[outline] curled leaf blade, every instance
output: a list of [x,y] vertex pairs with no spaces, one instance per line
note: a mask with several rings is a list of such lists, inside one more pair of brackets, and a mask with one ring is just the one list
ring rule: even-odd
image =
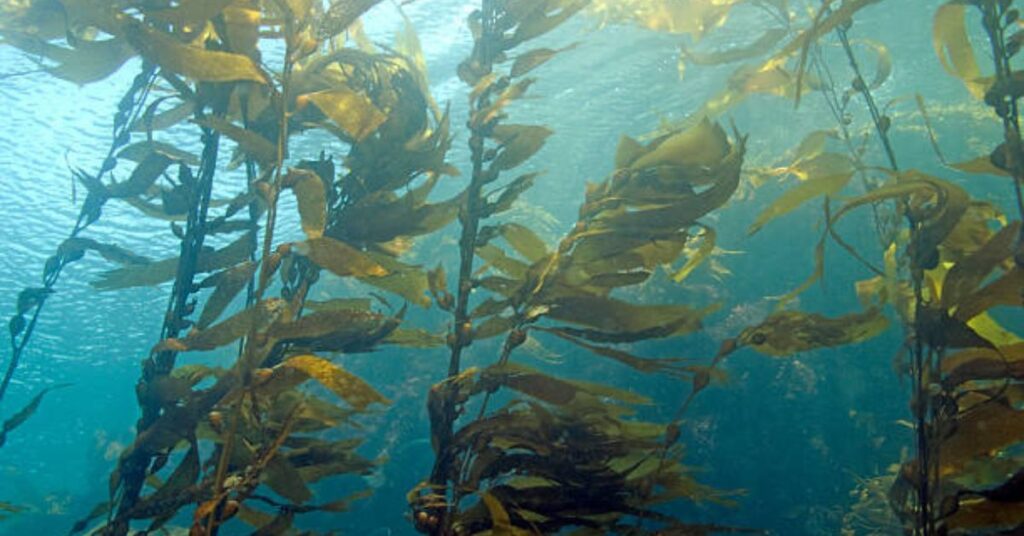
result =
[[796,209],[806,202],[821,196],[831,196],[843,188],[849,181],[852,176],[852,172],[813,178],[800,183],[787,191],[762,211],[748,229],[748,235],[755,234],[765,225],[772,220]]
[[370,404],[389,404],[389,400],[379,393],[363,380],[337,365],[318,356],[306,354],[291,357],[280,366],[298,371],[316,381],[360,411],[365,410]]
[[294,244],[293,248],[298,253],[309,258],[313,262],[339,276],[374,277],[380,277],[388,275],[389,271],[365,253],[343,242],[327,237],[318,237],[302,242]]
[[124,27],[125,34],[130,44],[145,58],[171,72],[178,73],[198,81],[210,82],[250,81],[262,84],[268,83],[267,76],[252,59],[247,56],[228,52],[209,50],[182,43],[167,33],[151,28],[147,25],[129,18]]
[[313,239],[322,237],[326,226],[327,212],[327,200],[324,181],[314,172],[309,170],[296,168],[290,170],[283,183],[285,187],[291,188],[296,197],[302,227],[308,238]]
[[334,89],[311,93],[306,96],[317,108],[341,128],[356,141],[361,141],[374,132],[384,123],[387,117],[382,111],[377,108],[369,98],[346,87],[339,87]]

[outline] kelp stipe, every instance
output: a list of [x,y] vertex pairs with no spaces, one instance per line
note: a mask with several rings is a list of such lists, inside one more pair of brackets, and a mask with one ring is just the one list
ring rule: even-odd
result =
[[[938,8],[934,22],[936,49],[948,72],[962,79],[972,95],[985,101],[1002,120],[1005,140],[989,155],[989,165],[980,172],[1008,175],[1011,180],[1018,220],[1007,222],[1005,216],[995,229],[984,229],[983,237],[966,243],[960,235],[967,226],[977,231],[977,222],[988,218],[966,195],[948,189],[923,219],[920,215],[924,207],[915,203],[907,217],[914,229],[909,250],[917,305],[913,319],[915,334],[911,347],[916,390],[911,405],[917,420],[917,456],[903,465],[890,495],[894,504],[913,519],[913,534],[964,534],[1020,530],[1024,523],[1020,507],[1021,491],[1019,466],[1013,453],[1024,441],[1018,397],[1022,377],[1016,364],[1022,357],[1020,340],[1001,328],[991,313],[999,306],[1024,307],[1024,252],[1022,181],[1024,177],[1018,109],[1020,95],[1011,61],[1019,50],[1019,32],[1009,32],[1020,18],[1011,1],[980,0],[971,2],[948,2]],[[995,76],[983,76],[969,41],[964,18],[970,5],[976,9],[990,44]],[[931,222],[951,219],[956,216],[942,235]]]
[[[19,365],[21,357],[30,341],[38,319],[44,308],[47,298],[52,294],[65,266],[84,257],[85,253],[91,250],[114,262],[134,263],[144,260],[113,245],[100,243],[78,236],[101,217],[103,205],[112,198],[131,195],[131,180],[126,184],[105,186],[101,179],[116,167],[115,153],[127,144],[131,124],[143,111],[146,88],[152,81],[154,67],[146,62],[128,91],[121,99],[114,117],[112,142],[98,173],[91,175],[81,170],[72,170],[73,192],[76,181],[81,182],[88,192],[77,217],[75,225],[53,255],[46,260],[42,276],[42,287],[29,287],[18,293],[15,315],[9,320],[10,354],[0,385],[0,403],[2,401]],[[0,434],[0,448],[4,445],[8,434],[27,420],[37,409],[46,393],[64,385],[57,385],[43,389],[24,407],[4,421]],[[144,182],[163,171],[145,167],[141,163],[131,176],[145,177],[136,181]]]
[[[795,151],[796,158],[785,167],[760,169],[753,174],[756,183],[782,172],[802,181],[761,212],[749,231],[756,234],[766,223],[815,198],[824,197],[824,229],[815,249],[815,268],[809,280],[780,299],[780,306],[825,277],[824,248],[830,238],[875,276],[857,283],[857,291],[868,310],[836,319],[792,311],[778,311],[722,348],[724,353],[745,345],[772,356],[786,356],[812,348],[858,342],[884,332],[888,323],[882,309],[891,305],[906,333],[905,355],[896,365],[911,375],[916,455],[889,478],[871,482],[872,494],[861,504],[878,511],[880,482],[894,481],[887,497],[899,519],[877,516],[864,527],[895,530],[898,522],[911,534],[963,534],[1019,530],[1024,524],[1020,507],[1019,448],[1024,440],[1017,426],[1019,339],[996,322],[995,307],[1020,307],[1022,294],[1020,221],[1011,221],[989,202],[973,200],[961,185],[914,170],[900,170],[889,134],[894,122],[874,101],[872,91],[887,79],[892,65],[884,45],[871,45],[878,53],[875,78],[865,80],[847,35],[856,12],[878,1],[825,1],[814,10],[811,25],[786,43],[763,64],[738,68],[727,87],[701,108],[710,115],[730,109],[752,93],[768,93],[800,101],[801,94],[820,89],[836,119],[848,156],[824,151],[827,131],[812,132]],[[1017,102],[1022,93],[1011,60],[1020,49],[1019,14],[1010,0],[947,1],[935,14],[933,39],[942,67],[962,80],[968,93],[992,107],[1003,122],[1005,140],[991,155],[955,164],[942,163],[961,172],[1011,176],[1015,211],[1022,217],[1020,150]],[[703,7],[700,20],[708,25],[682,25],[664,1],[600,3],[603,17],[632,19],[649,28],[701,37],[707,27],[723,23],[728,12],[740,2]],[[836,227],[852,210],[871,206],[881,262],[853,248]],[[865,166],[866,143],[854,143],[847,108],[856,94],[863,97],[888,170]],[[834,31],[854,75],[849,89],[838,91],[817,42]],[[976,7],[994,57],[994,76],[985,76],[974,54],[963,15]],[[748,47],[732,54],[700,55],[684,50],[680,63],[726,62],[755,56]],[[861,175],[865,192],[835,204],[834,197],[855,173]],[[939,148],[921,97],[917,101],[934,147]],[[754,42],[771,44],[775,38],[768,32]],[[789,28],[784,4],[765,2],[778,8]],[[796,59],[795,70],[786,64]]]
[[[113,36],[101,46],[122,53],[101,57],[88,38],[48,52],[47,58],[91,57],[98,71],[54,70],[56,75],[82,82],[110,73],[135,52],[150,66],[140,90],[168,92],[137,110],[129,126],[147,137],[113,156],[140,162],[136,173],[125,183],[90,182],[90,191],[109,192],[150,216],[170,221],[180,255],[154,262],[112,246],[80,242],[123,264],[93,283],[102,291],[173,282],[160,342],[152,348],[136,390],[141,411],[136,440],[122,455],[110,482],[111,497],[73,528],[76,533],[101,519],[100,534],[125,534],[142,521],[155,531],[192,504],[192,534],[215,534],[237,517],[266,534],[283,533],[301,512],[345,510],[353,497],[318,504],[306,484],[334,474],[371,471],[375,462],[356,455],[361,437],[329,440],[314,434],[346,423],[386,399],[363,381],[317,354],[367,351],[381,344],[432,345],[437,339],[424,332],[399,329],[405,308],[390,316],[373,310],[371,300],[342,298],[319,303],[306,299],[322,270],[362,281],[426,307],[428,289],[439,307],[453,313],[451,379],[432,391],[430,409],[439,456],[432,489],[452,487],[451,508],[439,492],[414,495],[416,525],[429,531],[552,530],[574,525],[628,529],[619,521],[640,516],[678,530],[709,532],[714,525],[685,525],[651,509],[654,503],[675,498],[726,498],[695,483],[678,460],[676,428],[624,418],[644,397],[602,385],[562,379],[508,361],[533,326],[644,372],[662,372],[706,386],[709,371],[673,358],[646,360],[609,344],[689,333],[708,311],[675,305],[641,306],[608,297],[612,289],[645,282],[657,265],[678,258],[698,218],[726,202],[737,185],[744,141],[729,142],[721,128],[710,123],[642,145],[627,140],[616,175],[588,194],[577,225],[553,252],[524,225],[479,225],[482,220],[509,209],[537,175],[525,174],[488,193],[483,189],[539,151],[550,131],[538,126],[500,124],[507,104],[523,95],[533,80],[522,77],[558,52],[543,48],[519,55],[505,77],[490,74],[506,51],[553,29],[585,6],[585,2],[552,1],[504,5],[488,2],[476,24],[477,49],[458,74],[474,86],[470,139],[474,172],[466,191],[444,202],[426,202],[441,175],[455,172],[444,160],[450,141],[448,119],[429,95],[414,38],[386,52],[337,46],[334,38],[376,2],[337,2],[321,13],[319,4],[298,2],[153,5],[135,11],[124,6],[69,3],[50,7],[58,14]],[[435,231],[458,217],[463,225],[458,291],[450,295],[441,267],[428,274],[397,259],[414,237]],[[324,156],[289,167],[291,138],[308,129],[324,129],[349,147],[341,176]],[[248,181],[223,209],[211,203],[220,183],[216,162],[224,138],[234,142]],[[483,370],[460,371],[459,352],[472,341],[508,332],[498,363]],[[477,420],[453,428],[464,399],[481,394],[486,401],[502,385],[534,399],[488,412],[483,401]],[[295,195],[305,241],[275,244],[278,199],[288,189]],[[177,353],[223,348],[238,343],[238,354],[226,369],[176,365]],[[199,134],[200,157],[154,137],[190,117]],[[529,458],[502,448],[477,456],[479,434],[498,434],[490,444],[534,438],[536,450]],[[283,40],[280,70],[271,72],[259,62],[261,39]],[[298,388],[313,379],[348,403],[344,408]],[[555,432],[581,434],[545,458],[547,437]],[[671,205],[645,209],[661,184],[675,191]],[[469,294],[476,286],[495,293],[495,298],[469,311]],[[475,255],[505,274],[480,277],[472,268]],[[524,488],[506,480],[510,469],[536,475]],[[591,495],[543,504],[553,493],[584,491]],[[502,239],[531,264],[508,256],[490,242]],[[574,468],[580,454],[600,443],[608,446]],[[204,245],[215,234],[233,238],[217,250]],[[538,325],[545,316],[580,326]],[[478,501],[463,510],[459,501],[473,493]],[[244,307],[228,313],[245,287]],[[128,129],[116,137],[120,147],[132,140]],[[11,39],[30,49],[36,41]]]
[[[572,527],[593,531],[645,532],[651,525],[694,534],[737,529],[685,523],[654,509],[656,504],[679,499],[731,502],[728,495],[697,483],[679,460],[678,422],[665,425],[630,419],[631,406],[650,402],[645,397],[598,383],[574,381],[513,362],[513,352],[537,332],[551,334],[638,371],[694,380],[694,394],[709,383],[709,370],[677,358],[647,359],[616,348],[614,344],[687,334],[699,328],[701,318],[712,310],[678,305],[639,305],[609,296],[614,289],[645,283],[656,268],[679,258],[698,219],[724,204],[738,186],[745,139],[729,142],[722,128],[709,122],[661,137],[645,146],[626,137],[621,142],[613,177],[588,188],[575,225],[553,250],[527,226],[491,221],[534,183],[536,173],[523,174],[486,194],[483,188],[539,151],[550,132],[546,127],[505,124],[505,107],[525,93],[534,80],[522,77],[556,53],[546,48],[516,54],[508,71],[498,66],[516,47],[552,29],[584,7],[585,2],[545,0],[528,9],[528,3],[487,2],[468,19],[474,35],[474,54],[460,65],[459,76],[472,87],[469,127],[473,171],[460,214],[460,257],[455,296],[450,295],[442,266],[432,273],[431,290],[439,307],[452,313],[448,378],[431,389],[428,404],[436,461],[430,477],[408,494],[417,529],[428,534],[551,533]],[[483,368],[461,366],[463,350],[475,341],[506,334],[495,363]],[[490,407],[502,387],[516,393],[497,410]],[[470,309],[470,294],[484,292],[489,296]],[[645,519],[648,527],[631,523]]]
[[[742,530],[673,519],[660,504],[677,499],[730,502],[731,494],[704,487],[681,462],[680,438],[694,399],[718,376],[724,359],[745,348],[776,358],[864,341],[887,331],[892,317],[904,326],[906,354],[897,364],[912,377],[916,453],[889,476],[858,481],[863,501],[850,512],[849,526],[930,534],[1020,530],[1020,345],[996,309],[1021,306],[1020,222],[970,195],[967,187],[922,172],[887,136],[909,126],[895,106],[873,100],[894,69],[886,44],[858,39],[860,12],[880,0],[827,0],[800,13],[783,0],[692,1],[660,0],[488,0],[469,19],[475,50],[457,73],[472,89],[468,128],[453,128],[429,94],[415,37],[407,26],[394,49],[372,46],[354,23],[377,0],[166,2],[131,3],[68,0],[31,4],[32,35],[3,26],[4,42],[27,50],[52,75],[81,84],[101,78],[138,54],[145,68],[119,109],[113,149],[101,169],[117,161],[138,163],[126,181],[79,174],[89,193],[83,218],[94,218],[107,197],[169,222],[178,254],[156,261],[76,235],[59,248],[72,260],[90,249],[119,265],[93,282],[101,291],[172,282],[164,326],[138,382],[139,432],[111,479],[111,499],[75,528],[121,534],[146,526],[156,531],[179,513],[192,516],[192,534],[227,533],[247,523],[263,534],[285,533],[304,512],[343,510],[354,497],[318,501],[307,484],[340,473],[367,474],[378,462],[357,454],[366,433],[347,426],[388,401],[375,389],[325,357],[386,345],[448,346],[447,377],[427,395],[435,464],[409,496],[412,523],[431,534],[591,532],[704,534]],[[690,36],[679,56],[680,75],[690,67],[746,61],[697,112],[646,137],[621,139],[611,176],[588,187],[574,226],[553,244],[506,214],[541,175],[515,172],[554,135],[546,126],[510,124],[516,100],[529,93],[536,67],[563,59],[571,48],[519,50],[581,14]],[[617,291],[654,282],[659,267],[686,259],[669,273],[680,282],[716,255],[716,243],[730,228],[706,216],[774,177],[795,177],[796,185],[752,214],[751,241],[811,201],[823,204],[810,278],[778,299],[778,309],[750,325],[731,325],[711,362],[637,356],[618,344],[692,333],[713,309],[635,303]],[[1011,176],[1020,212],[1019,78],[1010,65],[1020,46],[1019,17],[1011,2],[951,1],[936,11],[934,37],[941,64],[1003,119],[1004,142],[988,156],[948,166],[957,170]],[[671,420],[660,424],[632,418],[644,396],[525,365],[519,359],[533,337],[567,341],[602,359],[690,384]],[[806,105],[820,93],[835,121],[812,132],[793,150],[757,163],[757,128],[726,134],[718,118],[757,94]],[[839,271],[824,268],[826,245],[837,244],[869,274],[855,286],[864,308],[827,314],[795,310],[795,298],[819,280],[836,283]],[[376,292],[312,300],[311,289],[330,274],[373,286],[416,306],[437,305],[452,321],[447,338],[403,326],[405,308]],[[401,261],[412,240],[455,222],[460,222],[459,264],[426,271]],[[732,21],[733,9],[758,9],[759,27],[741,47],[715,51],[699,40]],[[445,153],[459,131],[469,137],[468,188],[444,200],[428,201],[443,175],[457,174]],[[977,12],[996,60],[994,75],[983,77],[963,15]],[[10,326],[23,345],[48,291],[28,289]],[[176,365],[176,353],[238,348],[226,369]],[[853,213],[869,211],[878,249],[861,252],[847,234]],[[303,239],[282,243],[278,200],[294,195]],[[345,154],[295,154],[307,129],[334,138]],[[486,364],[466,368],[465,350],[474,342],[501,336],[503,342]],[[245,166],[243,185],[212,164],[231,144],[237,146],[230,165]],[[4,432],[23,422],[39,404],[39,396],[8,419]],[[193,136],[179,147],[162,141],[169,125]],[[299,386],[312,379],[333,393],[317,397]],[[862,51],[874,58],[874,75],[867,72]],[[341,45],[341,33],[348,32],[358,47]],[[896,516],[879,514],[885,500]]]
[[[368,351],[392,335],[403,344],[422,344],[425,335],[397,330],[405,309],[392,316],[372,310],[371,300],[309,301],[306,296],[323,268],[341,277],[357,277],[423,306],[426,276],[394,258],[404,250],[400,239],[430,232],[455,218],[454,203],[434,205],[424,201],[439,173],[446,172],[447,120],[435,111],[413,57],[340,48],[334,38],[376,2],[340,2],[323,11],[313,3],[237,3],[153,5],[141,10],[66,2],[51,14],[100,28],[112,38],[102,46],[122,46],[143,55],[149,73],[137,90],[166,89],[170,93],[133,114],[116,138],[119,148],[131,139],[130,129],[146,133],[146,140],[127,147],[115,156],[141,161],[129,181],[118,183],[89,182],[90,195],[112,192],[145,213],[168,221],[180,244],[180,256],[154,263],[114,247],[77,239],[78,250],[94,249],[126,266],[106,273],[94,285],[107,290],[174,281],[160,341],[146,360],[137,391],[142,414],[135,443],[125,451],[111,480],[111,502],[100,505],[74,528],[83,531],[95,518],[107,518],[99,532],[125,535],[134,522],[147,520],[154,531],[184,508],[194,503],[192,534],[212,534],[236,516],[267,534],[284,532],[301,512],[344,510],[355,496],[313,505],[307,484],[338,473],[368,473],[376,463],[355,453],[363,439],[357,436],[329,439],[314,433],[344,425],[375,405],[389,402],[369,385],[317,353]],[[290,137],[306,129],[324,129],[349,147],[349,174],[338,178],[329,158],[312,159],[286,170]],[[236,159],[245,163],[248,182],[214,218],[211,200],[218,174],[216,162],[222,136],[237,142]],[[293,191],[306,240],[275,245],[273,238],[279,195]],[[239,355],[227,369],[174,365],[178,352],[211,350],[239,341]],[[154,134],[189,117],[200,128],[201,157],[154,139]],[[341,225],[369,209],[390,211],[396,218],[386,232],[367,235],[354,225]],[[279,39],[284,43],[281,71],[272,76],[256,63],[259,39]],[[297,389],[308,380],[316,380],[346,402],[347,408]],[[82,39],[74,48],[46,49],[57,57],[95,54],[93,43]],[[247,287],[245,307],[218,322],[236,296]],[[203,245],[213,234],[235,236],[217,251]],[[395,193],[426,174],[428,178],[402,198]],[[277,274],[281,276],[280,297],[267,297]],[[256,241],[260,215],[266,216],[261,248]],[[177,168],[177,181],[163,174],[172,165]],[[196,303],[205,289],[212,289],[201,308]],[[263,26],[275,26],[278,31],[260,35]],[[277,498],[260,491],[265,485]]]

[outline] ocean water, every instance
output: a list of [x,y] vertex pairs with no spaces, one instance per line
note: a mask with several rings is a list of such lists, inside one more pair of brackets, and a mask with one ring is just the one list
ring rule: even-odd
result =
[[[680,501],[660,508],[691,522],[749,527],[780,535],[839,535],[863,480],[886,475],[913,451],[909,383],[892,369],[905,335],[894,327],[868,341],[773,358],[744,347],[727,358],[710,386],[693,399],[680,428],[686,463],[703,483],[736,493],[734,507]],[[99,292],[91,284],[112,264],[95,254],[66,267],[45,307],[0,406],[0,418],[7,419],[47,386],[70,384],[48,393],[35,413],[10,433],[0,451],[0,500],[20,510],[0,519],[0,535],[63,534],[109,496],[109,481],[120,454],[134,442],[139,409],[135,391],[141,364],[159,338],[171,284]],[[627,22],[601,23],[584,12],[538,40],[537,46],[558,48],[576,44],[539,68],[528,97],[507,108],[510,122],[543,125],[554,131],[543,148],[516,172],[544,171],[505,219],[529,225],[551,246],[573,227],[587,185],[612,175],[620,135],[642,137],[667,124],[682,122],[730,82],[728,77],[742,62],[678,69],[680,45],[712,51],[751,42],[767,25],[764,12],[744,5],[695,45],[693,36],[652,31]],[[109,149],[114,110],[141,67],[136,57],[104,80],[80,86],[36,71],[36,57],[0,42],[0,93],[5,109],[0,137],[0,319],[14,315],[19,291],[39,285],[44,264],[74,225],[87,190],[73,180],[70,168],[97,170]],[[822,230],[820,201],[806,203],[750,236],[746,230],[765,207],[797,182],[777,177],[754,189],[746,173],[734,199],[701,220],[716,229],[719,252],[680,285],[665,278],[626,295],[642,303],[719,304],[697,333],[628,345],[644,355],[693,357],[708,362],[723,341],[766,319],[779,297],[796,287],[813,271],[813,248]],[[857,12],[849,36],[883,44],[892,56],[892,74],[872,93],[891,118],[890,136],[901,166],[945,177],[1015,217],[1009,179],[962,174],[943,167],[932,148],[913,97],[919,93],[930,108],[938,142],[950,163],[974,158],[998,144],[1002,131],[998,118],[943,69],[932,44],[932,19],[942,1],[886,0]],[[340,476],[312,487],[321,503],[367,487],[374,492],[344,512],[301,515],[295,526],[320,533],[392,535],[416,533],[405,494],[428,475],[434,461],[426,403],[429,388],[446,377],[449,349],[384,346],[372,352],[341,355],[335,359],[393,402],[361,416],[362,455],[387,460],[370,474]],[[401,7],[420,37],[435,101],[450,106],[453,143],[446,157],[462,174],[443,178],[432,198],[445,199],[464,188],[469,176],[467,87],[455,72],[474,44],[463,21],[479,4],[469,0],[416,0]],[[837,126],[818,90],[810,90],[796,109],[791,99],[756,93],[717,119],[748,137],[744,168],[785,165],[783,155],[811,131]],[[632,371],[551,336],[537,335],[538,344],[518,352],[517,362],[576,379],[604,382],[651,398],[637,416],[666,423],[690,391],[690,382]],[[146,217],[130,205],[112,201],[83,236],[157,259],[175,256],[179,246],[167,223]],[[861,310],[853,284],[872,275],[840,248],[830,243],[825,256],[826,276],[790,306],[834,317]],[[458,222],[421,239],[402,260],[430,268],[442,262],[451,276],[458,270]],[[851,128],[870,166],[887,165],[859,96],[851,95]],[[403,24],[396,2],[381,2],[362,21],[371,40],[388,44]],[[858,211],[842,222],[842,233],[855,248],[875,252],[878,246],[868,211]],[[309,158],[324,150],[341,163],[347,147],[314,135],[293,141],[292,153]],[[411,307],[403,322],[438,333],[448,328],[451,318],[440,310]],[[822,54],[844,89],[850,76],[842,50],[831,34],[822,38]],[[469,346],[464,365],[487,367],[501,351],[501,337]],[[302,234],[290,195],[282,203],[278,241],[301,240]],[[216,352],[183,354],[178,363],[229,363],[234,346]],[[806,26],[818,3],[790,1],[795,30]],[[328,281],[311,295],[316,299],[365,290]],[[244,184],[243,172],[226,170],[231,151],[221,154],[225,184]],[[168,139],[197,151],[196,138],[185,130],[169,132]],[[179,529],[191,525],[193,507],[185,507],[168,524]],[[982,32],[971,29],[979,60],[987,63]],[[1021,335],[1019,314],[1011,311],[1003,325]],[[221,534],[249,534],[253,528],[233,522]],[[0,366],[9,366],[6,331],[0,344]],[[863,193],[853,182],[837,199]],[[872,73],[874,58],[864,53],[865,70]]]

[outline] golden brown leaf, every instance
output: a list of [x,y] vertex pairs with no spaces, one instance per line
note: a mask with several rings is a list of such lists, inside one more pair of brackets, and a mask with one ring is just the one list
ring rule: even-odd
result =
[[830,196],[835,194],[847,184],[852,176],[852,170],[850,171],[810,178],[789,189],[762,211],[748,229],[748,235],[755,234],[766,224],[770,221],[794,210],[804,203],[820,196]]
[[276,145],[261,135],[253,131],[238,126],[220,117],[210,115],[192,121],[198,125],[215,130],[230,138],[238,144],[242,151],[248,154],[259,163],[264,166],[272,166],[277,162],[278,152]]
[[515,279],[525,279],[529,266],[521,261],[511,258],[501,249],[491,244],[484,245],[486,246],[476,248],[476,254],[482,259],[486,261],[487,265],[491,266],[503,273]]
[[361,379],[337,365],[318,356],[307,354],[290,357],[281,366],[298,371],[316,381],[360,411],[365,410],[370,404],[391,404],[388,400]]
[[333,89],[309,94],[305,96],[329,118],[340,127],[352,138],[356,141],[361,141],[374,132],[387,120],[387,115],[377,108],[369,98],[345,86],[338,86]]
[[491,135],[500,143],[501,149],[494,160],[492,166],[498,170],[509,170],[525,162],[543,147],[547,138],[552,134],[551,130],[541,126],[529,125],[523,125],[502,124],[494,127]]
[[989,155],[984,155],[966,161],[949,164],[950,167],[966,173],[998,176],[1005,177],[1011,176],[1008,172],[994,165]]
[[[81,85],[101,80],[115,72],[130,58],[134,55],[134,50],[123,39],[117,38],[98,41],[79,39],[75,39],[73,49],[55,45],[41,39],[35,35],[13,31],[3,31],[3,43],[20,49],[33,57],[44,58],[54,61],[58,65],[46,67],[43,70],[56,77]],[[60,19],[63,28],[65,13],[53,15],[54,19]]]
[[524,75],[548,61],[559,53],[575,48],[576,44],[573,44],[560,49],[538,48],[521,54],[517,56],[510,70],[510,76],[514,78]]
[[599,342],[626,342],[650,338],[657,338],[690,333],[700,328],[702,318],[714,310],[715,306],[702,309],[694,309],[684,305],[637,305],[617,299],[597,296],[580,295],[558,298],[552,301],[548,315],[552,318],[597,329],[587,330],[568,328],[562,329],[571,335]]
[[230,343],[251,332],[257,332],[265,329],[288,309],[287,302],[278,298],[270,298],[239,312],[225,320],[204,330],[194,330],[182,339],[167,339],[157,344],[153,351],[162,351],[167,350],[178,351],[211,350]]
[[569,335],[562,330],[534,327],[540,330],[551,333],[598,355],[609,358],[641,372],[648,373],[665,373],[680,376],[685,367],[686,359],[680,358],[648,358],[638,356],[617,348],[592,344]]
[[968,321],[996,306],[1020,306],[1020,295],[1024,290],[1024,269],[1016,267],[976,291],[969,296],[961,300],[954,316],[960,321]]
[[80,252],[86,250],[92,250],[98,253],[106,260],[123,265],[144,265],[153,262],[146,257],[142,256],[116,245],[101,243],[97,241],[79,236],[67,239],[59,246],[58,252],[66,258],[75,256]]
[[320,237],[293,244],[294,251],[309,258],[313,262],[339,276],[374,277],[380,277],[388,275],[389,271],[367,254],[339,241],[326,237]]
[[369,275],[365,276],[357,276],[362,282],[395,294],[412,303],[425,308],[429,307],[431,303],[429,295],[429,285],[425,271],[419,266],[411,265],[400,262],[389,256],[379,253],[371,252],[366,254],[371,260],[384,268],[387,273],[382,276]]
[[526,227],[515,223],[508,223],[501,226],[501,232],[502,236],[519,254],[532,263],[536,262],[550,254],[544,242],[533,231]]
[[672,275],[673,282],[679,283],[686,279],[693,271],[709,258],[714,250],[716,243],[717,235],[714,229],[708,226],[699,225],[702,230],[700,246],[681,268]]
[[161,154],[175,162],[179,162],[184,163],[190,166],[199,166],[200,162],[198,158],[194,155],[173,145],[153,140],[147,140],[134,143],[125,147],[118,152],[117,158],[129,160],[136,162],[141,162],[145,159],[152,153],[157,153]]
[[980,498],[969,498],[959,500],[957,509],[947,518],[942,523],[955,533],[966,534],[986,532],[998,528],[1012,530],[1024,523],[1024,509],[1020,508],[1019,502],[1007,501],[993,501]]
[[139,53],[148,60],[173,73],[180,74],[198,81],[209,82],[250,81],[262,84],[268,83],[267,76],[252,59],[244,55],[206,49],[182,43],[167,33],[153,29],[146,25],[133,19],[127,19],[124,28],[126,38]]
[[622,169],[631,166],[635,161],[646,153],[648,149],[636,140],[626,135],[622,135],[618,144],[615,157],[615,169]]
[[423,329],[409,329],[397,328],[382,341],[386,343],[409,348],[438,348],[444,346],[446,342],[445,334],[432,333]]
[[294,168],[289,171],[282,184],[284,187],[291,188],[296,197],[302,227],[308,239],[316,239],[322,237],[325,229],[327,216],[327,201],[324,182],[315,172],[304,169]]
[[[101,273],[101,277],[89,284],[100,290],[110,290],[140,286],[153,286],[173,279],[176,273],[178,257],[148,263],[127,265],[122,268]],[[196,271],[198,273],[213,271],[235,265],[247,259],[252,251],[253,241],[251,234],[247,233],[225,247],[214,251],[206,250],[199,254]]]
[[1001,229],[987,242],[982,247],[965,258],[957,262],[947,273],[942,285],[941,298],[942,307],[947,309],[957,306],[972,293],[988,276],[995,269],[1006,260],[1012,256],[1012,246],[1019,237],[1021,222],[1013,222]]
[[110,196],[116,198],[133,197],[146,193],[149,189],[171,164],[172,160],[163,154],[155,151],[149,153],[138,164],[126,181],[109,184],[106,188]]
[[285,456],[277,455],[270,459],[266,466],[263,481],[275,492],[295,504],[300,504],[310,500],[313,496],[312,492],[306,485],[301,475]]
[[988,459],[1001,450],[1019,442],[1024,433],[1024,413],[1009,406],[1005,399],[1001,398],[981,403],[967,411],[961,412],[956,419],[956,433],[942,442],[941,447],[943,454],[940,459],[941,467],[941,476],[948,476],[960,472],[968,464],[984,459]]
[[776,357],[785,357],[801,352],[859,342],[867,340],[884,332],[889,326],[889,322],[880,309],[874,308],[862,313],[850,314],[835,318],[829,318],[818,314],[793,311],[782,311],[774,313],[757,326],[746,328],[738,338],[741,344],[751,346],[760,353]]
[[967,34],[964,18],[967,6],[961,2],[952,1],[944,4],[935,12],[933,24],[933,45],[936,53],[942,65],[948,73],[960,79],[975,98],[983,99],[989,84],[983,79],[973,49]]
[[713,124],[706,117],[694,127],[673,135],[663,140],[630,164],[630,169],[644,169],[662,166],[669,166],[686,168],[718,165],[730,151],[730,146],[724,130],[717,124]]
[[485,491],[480,494],[482,500],[491,518],[491,534],[495,536],[510,536],[529,533],[513,526],[509,515],[500,501],[491,494]]
[[554,29],[586,6],[588,2],[587,0],[563,0],[556,2],[547,2],[543,7],[530,10],[526,16],[521,19],[513,34],[503,45],[505,49],[510,49],[524,42],[544,34]]
[[[251,279],[258,264],[250,261],[246,261],[238,265],[212,276],[216,288],[207,300],[196,324],[197,328],[204,329],[217,320],[223,312],[239,292]],[[204,281],[200,286],[211,283]]]
[[39,392],[23,407],[4,421],[0,433],[0,446],[4,445],[8,433],[24,423],[30,416],[36,412],[39,407],[44,396],[50,391],[68,386],[71,384],[58,384],[43,389]]
[[650,400],[646,397],[627,391],[606,386],[598,383],[564,380],[521,364],[506,363],[491,366],[481,371],[478,388],[485,389],[494,384],[505,386],[551,404],[566,405],[572,402],[581,393],[596,396],[613,398],[619,401],[631,404],[649,404]]
[[310,350],[333,352],[358,352],[370,350],[381,340],[392,332],[399,324],[402,313],[394,318],[366,310],[338,308],[317,311],[294,320],[276,323],[267,330],[267,336]]

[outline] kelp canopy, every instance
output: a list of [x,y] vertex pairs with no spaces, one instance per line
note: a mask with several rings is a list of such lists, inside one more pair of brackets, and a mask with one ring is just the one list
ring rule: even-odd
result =
[[[704,534],[785,530],[743,510],[763,493],[796,503],[779,478],[719,478],[745,468],[768,475],[776,463],[763,440],[743,429],[710,431],[712,424],[774,404],[772,389],[749,391],[758,369],[799,373],[808,406],[828,407],[827,421],[851,419],[875,446],[870,464],[849,464],[854,495],[817,533],[1010,534],[1024,530],[1021,399],[1024,280],[1024,158],[1019,125],[1021,18],[1009,0],[948,1],[936,6],[897,5],[893,0],[481,0],[465,8],[464,47],[444,48],[417,31],[444,2],[357,0],[39,0],[0,3],[0,39],[32,66],[0,81],[61,79],[81,86],[123,80],[109,112],[114,127],[99,153],[68,167],[77,216],[41,262],[41,282],[14,289],[0,398],[0,456],[31,441],[23,435],[81,387],[75,381],[30,381],[24,372],[47,358],[31,350],[75,277],[89,280],[89,297],[108,292],[129,303],[148,287],[163,301],[139,300],[154,324],[120,350],[142,359],[135,385],[103,385],[132,394],[134,427],[90,500],[75,500],[65,530],[115,535],[182,529],[194,535],[328,533],[360,511],[406,518],[405,530],[433,534]],[[855,369],[885,371],[874,397],[902,407],[885,427],[815,388],[816,370],[841,391]],[[899,59],[892,38],[872,26],[891,12],[928,23],[927,56]],[[826,441],[757,421],[778,445],[829,453]],[[925,60],[948,75],[948,94],[935,94],[927,77],[897,76]],[[14,491],[0,499],[0,523],[37,507]],[[614,117],[615,129],[593,128],[587,102],[605,89],[601,118]],[[641,44],[651,65],[621,59],[619,35]],[[142,251],[130,243],[131,218],[153,222]],[[399,30],[394,40],[372,27],[382,11]],[[380,506],[378,496],[399,485],[406,498]],[[430,60],[459,54],[441,74]],[[657,102],[618,90],[619,85],[659,96]],[[554,157],[587,144],[585,158]],[[567,201],[573,210],[546,204],[545,197]],[[402,474],[400,483],[380,483],[385,474]],[[103,321],[83,317],[74,330]]]

